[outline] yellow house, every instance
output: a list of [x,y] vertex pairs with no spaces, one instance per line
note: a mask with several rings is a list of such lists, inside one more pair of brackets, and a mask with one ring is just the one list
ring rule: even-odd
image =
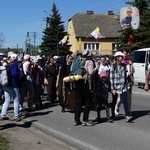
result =
[[[69,35],[69,43],[67,44],[71,45],[70,49],[73,53],[77,51],[81,51],[85,49],[87,49],[95,51],[97,55],[110,55],[115,51],[116,51],[118,36],[120,35],[118,31],[121,30],[120,24],[119,21],[119,15],[114,15],[113,11],[108,11],[108,14],[94,14],[94,12],[92,11],[88,11],[85,13],[78,13],[72,17],[68,20],[67,31],[67,32]],[[100,34],[105,37],[103,38],[99,38],[101,39],[97,40],[91,36],[90,35],[98,26],[100,30]]]

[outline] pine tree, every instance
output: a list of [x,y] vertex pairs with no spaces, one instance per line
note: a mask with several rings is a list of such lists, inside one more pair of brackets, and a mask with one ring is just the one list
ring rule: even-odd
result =
[[65,21],[61,21],[61,17],[55,3],[53,3],[52,10],[52,14],[50,14],[50,17],[47,17],[47,25],[44,31],[43,32],[42,42],[40,47],[42,51],[42,54],[49,55],[63,55],[71,53],[69,50],[69,46],[68,46],[66,41],[66,44],[63,46],[59,45],[59,41],[62,40],[65,35],[67,35],[66,31],[65,33],[65,28],[63,24],[64,22]]
[[[133,51],[139,48],[150,47],[150,27],[150,17],[149,19],[150,13],[149,4],[149,0],[135,0],[135,2],[126,2],[126,3],[138,8],[140,13],[140,24],[139,28],[135,30],[131,28],[129,29],[123,29],[120,31],[121,35],[120,34],[119,40],[120,48],[125,49],[131,49],[129,50]],[[132,35],[134,38],[131,44],[132,45],[129,45],[128,40],[129,35]]]

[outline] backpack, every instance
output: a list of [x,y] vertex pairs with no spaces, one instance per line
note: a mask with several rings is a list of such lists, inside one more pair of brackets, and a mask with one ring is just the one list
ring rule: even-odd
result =
[[70,70],[70,75],[82,75],[83,73],[82,69],[84,66],[84,61],[78,57],[75,57],[73,60]]
[[87,74],[91,75],[93,72],[94,66],[94,62],[91,60],[86,60],[85,63],[85,69],[87,73]]
[[27,78],[23,70],[23,65],[22,61],[19,65],[20,73],[19,80],[21,83],[25,81],[26,81]]
[[8,73],[7,68],[10,68],[8,67],[0,66],[0,85],[4,86],[9,84]]

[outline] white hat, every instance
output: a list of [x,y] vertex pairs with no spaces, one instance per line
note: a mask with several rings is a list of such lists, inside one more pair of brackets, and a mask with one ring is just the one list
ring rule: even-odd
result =
[[12,53],[13,54],[15,53],[12,51],[10,51],[7,53],[8,57],[11,57]]
[[124,56],[124,54],[120,51],[119,51],[115,53],[114,57],[120,56]]
[[85,49],[87,50],[83,50],[82,53],[83,56],[91,56],[92,52],[91,54],[91,50]]
[[37,59],[39,60],[43,58],[39,55],[37,55],[36,58]]
[[25,54],[27,55],[24,55],[24,58],[25,60],[30,58],[31,56],[29,54]]
[[53,56],[54,59],[58,59],[60,57],[56,56]]
[[37,63],[38,61],[37,57],[36,59],[35,57],[32,61],[33,63]]
[[14,60],[18,59],[18,55],[14,53],[10,56],[12,60],[13,58]]

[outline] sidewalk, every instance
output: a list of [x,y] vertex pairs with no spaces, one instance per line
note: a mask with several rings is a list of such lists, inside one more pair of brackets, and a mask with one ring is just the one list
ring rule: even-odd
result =
[[[10,150],[67,150],[65,149],[72,150],[76,150],[76,149],[69,145],[55,138],[51,135],[46,135],[45,133],[33,126],[31,122],[23,120],[20,122],[18,122],[6,120],[7,121],[0,121],[0,134],[7,138],[9,141]],[[11,113],[13,112],[11,109],[9,112],[8,110],[8,115],[10,116],[14,115]],[[1,105],[0,108],[1,110]]]

